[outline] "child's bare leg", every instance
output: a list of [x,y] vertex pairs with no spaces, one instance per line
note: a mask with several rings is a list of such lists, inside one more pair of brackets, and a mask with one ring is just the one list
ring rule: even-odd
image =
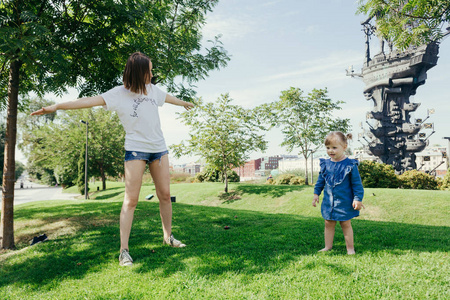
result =
[[347,220],[349,221],[340,221],[341,228],[342,228],[345,239],[347,250],[347,252],[350,256],[351,255],[355,254],[354,243],[353,234],[353,230],[351,224],[351,220]]
[[323,251],[328,251],[332,249],[335,231],[335,229],[336,221],[329,220],[325,220],[325,248],[324,248],[318,251],[320,252]]
[[138,202],[141,186],[143,173],[145,169],[146,162],[142,160],[133,160],[125,162],[125,195],[120,216],[120,233],[121,249],[128,249],[128,243],[133,220],[134,212]]

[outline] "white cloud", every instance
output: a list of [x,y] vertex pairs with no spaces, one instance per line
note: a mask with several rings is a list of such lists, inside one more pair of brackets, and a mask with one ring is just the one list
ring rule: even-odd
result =
[[221,40],[225,43],[243,39],[254,31],[254,23],[249,19],[243,17],[239,18],[237,16],[231,17],[227,17],[223,15],[214,15],[208,17],[206,25],[202,29],[204,40],[213,40],[215,36],[221,34],[222,36]]

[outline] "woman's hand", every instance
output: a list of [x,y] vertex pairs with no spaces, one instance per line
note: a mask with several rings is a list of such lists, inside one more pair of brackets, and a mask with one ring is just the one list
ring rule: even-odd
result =
[[185,109],[189,111],[191,109],[194,107],[194,104],[190,102],[185,102],[186,104],[184,106]]
[[52,113],[56,111],[57,110],[56,105],[52,105],[50,106],[44,107],[39,110],[35,111],[30,114],[31,116],[38,115],[43,115]]
[[312,204],[315,208],[316,206],[319,202],[319,195],[315,194],[314,193]]

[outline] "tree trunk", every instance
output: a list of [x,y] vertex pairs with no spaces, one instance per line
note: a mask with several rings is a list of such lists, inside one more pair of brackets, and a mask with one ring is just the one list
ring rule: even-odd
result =
[[305,160],[305,185],[308,185],[308,165],[307,156],[304,156]]
[[22,63],[19,61],[15,61],[11,63],[10,68],[8,92],[8,103],[7,120],[4,153],[3,180],[2,191],[1,224],[0,223],[1,242],[1,249],[13,249],[15,245],[14,242],[14,226],[13,222],[14,218],[14,194],[15,172],[15,152],[17,127],[17,114],[19,87],[19,78],[20,68]]
[[106,190],[106,177],[104,169],[102,164],[102,167],[100,168],[102,181],[102,190]]
[[225,193],[228,193],[228,182],[227,171],[226,168],[224,173],[225,183]]

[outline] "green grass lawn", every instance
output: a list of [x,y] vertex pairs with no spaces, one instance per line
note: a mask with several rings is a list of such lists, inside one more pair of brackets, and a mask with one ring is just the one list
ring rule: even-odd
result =
[[[88,200],[33,202],[15,206],[15,233],[18,250],[0,252],[0,299],[450,299],[450,223],[449,218],[450,192],[386,189],[367,189],[364,201],[366,208],[352,223],[355,234],[356,256],[347,256],[341,229],[337,227],[333,251],[318,254],[323,245],[324,222],[320,215],[320,208],[311,207],[313,187],[299,186],[275,186],[259,184],[231,184],[229,194],[222,194],[223,185],[214,183],[192,184],[172,184],[171,190],[177,201],[174,205],[174,235],[187,244],[187,248],[175,249],[162,245],[162,233],[157,200],[142,200],[137,206],[130,242],[130,252],[135,261],[132,268],[118,266],[119,234],[119,216],[124,190],[122,183],[108,184],[108,190],[96,193]],[[32,237],[45,232],[49,237],[49,241],[28,247]],[[155,192],[153,185],[144,185],[140,198]]]

